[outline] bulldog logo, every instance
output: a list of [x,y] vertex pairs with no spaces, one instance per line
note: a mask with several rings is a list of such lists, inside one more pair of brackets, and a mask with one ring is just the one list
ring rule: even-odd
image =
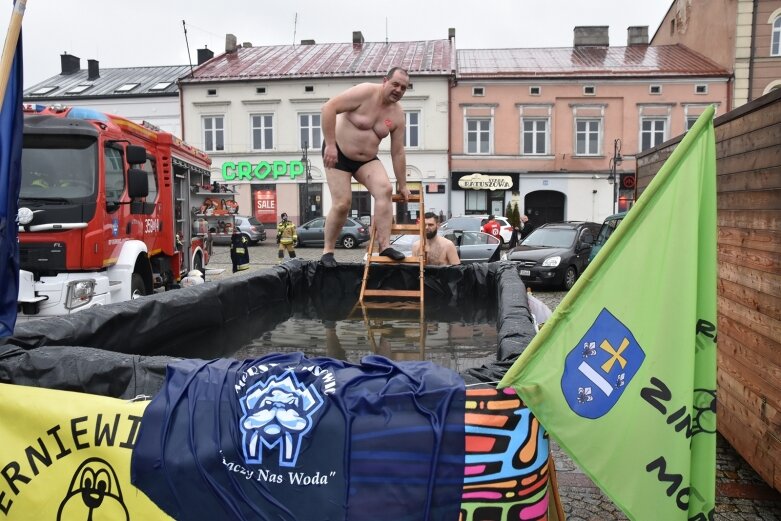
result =
[[313,416],[324,405],[324,400],[313,385],[307,386],[300,383],[293,371],[289,370],[281,374],[259,382],[248,389],[246,394],[240,398],[243,414],[239,424],[243,436],[242,443],[245,461],[249,463],[262,463],[263,445],[270,450],[276,447],[279,451],[279,466],[295,467],[301,447],[302,439],[309,431],[314,423]]

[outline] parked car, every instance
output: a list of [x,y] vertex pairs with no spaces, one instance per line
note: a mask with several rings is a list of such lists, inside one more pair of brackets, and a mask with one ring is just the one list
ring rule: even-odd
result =
[[572,222],[547,223],[537,228],[516,247],[506,254],[506,259],[516,263],[523,282],[557,286],[569,290],[587,265],[590,251],[600,227],[599,223],[576,221]]
[[[488,215],[471,215],[454,217],[445,222],[440,225],[440,229],[451,230],[474,231],[482,231],[482,226],[488,222]],[[513,228],[505,216],[495,216],[495,220],[500,224],[500,240],[503,245],[507,244],[511,239]]]
[[[461,262],[465,264],[470,263],[500,261],[500,241],[491,235],[478,231],[456,231],[439,229],[439,234],[454,243]],[[393,247],[407,256],[411,255],[413,243],[419,239],[418,235],[405,235],[397,236],[392,242]]]
[[[348,217],[337,238],[337,244],[348,249],[354,248],[370,239],[369,230],[364,224],[355,219]],[[318,245],[322,246],[324,242],[324,237],[325,217],[318,217],[303,224],[297,227],[298,246],[313,246]]]
[[592,261],[622,220],[625,216],[627,212],[622,212],[607,217],[603,223],[593,245],[589,256],[588,263]]
[[[251,245],[255,245],[262,241],[266,241],[267,235],[264,225],[253,216],[240,216],[236,215],[233,222],[234,226],[238,228],[241,234],[245,236]],[[213,234],[213,243],[218,244],[230,244],[231,240],[231,233],[226,234]]]

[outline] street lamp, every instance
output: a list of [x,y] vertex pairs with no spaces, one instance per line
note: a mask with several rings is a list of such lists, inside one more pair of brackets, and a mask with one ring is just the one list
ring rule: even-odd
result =
[[617,175],[617,165],[621,164],[623,159],[621,155],[621,140],[617,137],[614,141],[614,153],[609,162],[610,166],[610,173],[608,177],[608,182],[613,185],[613,195],[612,204],[613,214],[617,213],[618,192],[619,182]]
[[303,152],[301,161],[304,166],[305,182],[305,202],[303,214],[303,222],[309,222],[310,206],[310,196],[309,183],[311,176],[311,164],[308,158],[308,142],[304,140],[302,151]]

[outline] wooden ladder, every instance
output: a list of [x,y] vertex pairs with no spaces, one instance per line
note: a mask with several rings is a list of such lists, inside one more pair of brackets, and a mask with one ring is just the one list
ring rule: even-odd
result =
[[[427,332],[423,308],[421,302],[397,302],[368,302],[356,304],[353,316],[357,315],[358,307],[365,325],[368,339],[373,353],[381,354],[395,361],[410,360],[425,360],[425,344]],[[399,340],[398,332],[404,333],[402,338],[417,338],[417,349],[411,350],[394,348],[393,344]],[[405,322],[410,324],[414,322],[414,326],[398,327]],[[396,324],[389,326],[384,323],[391,320]],[[409,311],[417,311],[416,315],[409,316]],[[383,346],[383,340],[387,342]]]
[[[409,196],[408,202],[419,202],[418,224],[392,224],[390,236],[401,234],[418,235],[421,241],[420,248],[422,255],[416,256],[408,256],[398,262],[388,257],[374,254],[375,250],[378,250],[376,223],[372,220],[370,240],[367,249],[367,260],[365,264],[359,299],[359,304],[364,304],[366,297],[397,297],[417,299],[422,310],[424,302],[424,273],[426,261],[426,248],[425,221],[424,217],[425,211],[422,193]],[[381,289],[367,289],[366,286],[369,279],[371,265],[388,263],[407,264],[419,264],[419,285],[417,290]],[[403,202],[402,195],[392,195],[392,202]]]
[[[355,311],[359,306],[366,326],[369,341],[374,353],[381,353],[395,360],[410,358],[420,360],[424,359],[425,350],[426,328],[424,312],[424,275],[426,260],[425,209],[422,193],[409,196],[408,202],[419,203],[418,224],[392,224],[390,232],[391,236],[400,234],[417,235],[420,239],[420,250],[422,254],[418,256],[407,256],[401,261],[395,261],[386,256],[374,255],[375,251],[379,253],[376,224],[372,221],[370,240],[367,249],[367,258],[364,269],[359,299]],[[404,289],[367,289],[371,266],[388,263],[407,264],[418,264],[418,288],[414,290]],[[408,332],[418,337],[418,350],[406,351],[393,350],[388,340],[387,346],[381,345],[383,339],[387,340],[394,334],[394,328],[384,325],[385,320],[400,320],[399,312],[417,311],[417,328],[403,327],[404,337],[409,337]],[[403,198],[399,195],[393,195],[392,202],[402,202]],[[367,302],[367,298],[379,298],[386,297],[384,301]],[[379,343],[375,336],[379,332]],[[397,299],[388,302],[388,298]],[[389,354],[384,352],[390,350]]]

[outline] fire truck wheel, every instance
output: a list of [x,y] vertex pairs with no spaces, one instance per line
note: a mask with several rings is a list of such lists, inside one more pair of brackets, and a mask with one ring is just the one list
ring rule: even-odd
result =
[[131,280],[131,299],[135,299],[140,297],[146,295],[146,288],[143,279],[139,273],[133,273]]
[[197,253],[193,261],[193,270],[197,270],[201,272],[204,278],[205,278],[205,271],[203,265],[203,260],[201,255]]

